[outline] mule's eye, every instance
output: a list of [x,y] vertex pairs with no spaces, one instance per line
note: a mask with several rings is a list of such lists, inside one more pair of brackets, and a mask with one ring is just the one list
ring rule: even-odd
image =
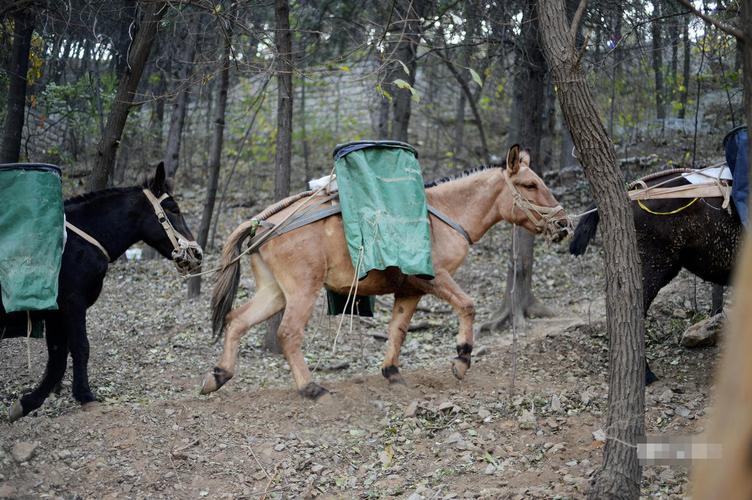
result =
[[537,189],[537,185],[534,183],[529,183],[531,184],[526,184],[522,186],[526,189],[532,190],[536,190]]

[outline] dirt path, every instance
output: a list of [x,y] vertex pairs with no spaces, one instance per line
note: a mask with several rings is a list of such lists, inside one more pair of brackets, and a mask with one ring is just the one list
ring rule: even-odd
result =
[[[536,293],[560,312],[556,319],[531,321],[519,339],[515,389],[511,390],[511,333],[505,332],[477,340],[473,366],[461,384],[452,377],[449,366],[457,322],[444,305],[429,299],[415,320],[426,322],[430,328],[409,335],[402,357],[406,386],[389,387],[377,371],[385,347],[370,334],[384,331],[389,312],[381,307],[373,320],[345,327],[335,353],[331,351],[336,325],[318,312],[309,325],[304,351],[311,366],[319,366],[316,378],[332,391],[332,398],[320,403],[305,402],[293,391],[285,360],[265,353],[258,347],[260,328],[244,341],[238,376],[210,398],[196,396],[200,378],[218,356],[219,346],[209,344],[206,298],[194,303],[183,301],[183,285],[166,262],[118,263],[111,269],[103,297],[89,313],[92,386],[103,403],[85,412],[71,400],[69,373],[61,396],[52,398],[36,413],[11,425],[4,416],[8,406],[40,377],[44,358],[40,341],[32,345],[32,372],[26,369],[26,343],[18,339],[0,342],[0,376],[4,382],[0,400],[0,497],[237,497],[258,498],[403,496],[408,498],[519,497],[581,497],[600,460],[602,443],[592,437],[603,423],[606,406],[606,348],[598,255],[579,262],[555,249],[537,248]],[[676,346],[676,333],[691,320],[683,315],[690,280],[685,276],[660,298],[649,330],[651,362],[663,379],[648,390],[646,420],[649,433],[683,434],[700,431],[708,404],[709,375],[718,349],[689,351]],[[478,300],[480,321],[488,317],[502,291],[501,271],[493,250],[507,234],[499,230],[488,244],[475,247],[457,280]],[[673,497],[686,494],[686,473],[680,469],[646,467],[643,494]],[[34,449],[30,459],[19,462],[14,456],[25,444]]]

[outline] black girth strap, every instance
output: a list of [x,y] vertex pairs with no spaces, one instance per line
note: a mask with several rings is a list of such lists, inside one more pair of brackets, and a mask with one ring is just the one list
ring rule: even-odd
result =
[[[341,213],[341,205],[333,205],[333,206],[302,214],[302,215],[289,221],[281,227],[274,229],[276,237],[294,230],[322,219]],[[437,209],[429,205],[428,212],[455,230],[466,239],[471,246],[473,243],[469,235],[462,226]]]
[[447,216],[437,209],[429,205],[428,206],[428,212],[436,217],[443,222],[451,227],[464,237],[471,246],[473,242],[466,230],[458,223]]

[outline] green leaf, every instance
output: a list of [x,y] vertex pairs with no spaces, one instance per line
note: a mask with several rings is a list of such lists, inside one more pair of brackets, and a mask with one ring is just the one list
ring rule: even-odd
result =
[[410,71],[406,65],[405,63],[400,60],[397,60],[402,67],[406,75],[408,76],[410,75]]
[[338,67],[340,68],[339,69],[344,72],[350,72],[350,67],[346,65],[342,65]]
[[480,87],[484,86],[480,76],[474,69],[470,68],[469,69],[473,81]]
[[405,89],[410,91],[412,98],[416,102],[420,102],[420,97],[416,90],[406,81],[402,79],[395,79],[392,83],[396,86],[401,89]]

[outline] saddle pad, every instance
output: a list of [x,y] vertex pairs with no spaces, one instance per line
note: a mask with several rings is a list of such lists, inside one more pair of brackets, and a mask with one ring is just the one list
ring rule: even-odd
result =
[[722,166],[705,168],[698,171],[698,173],[685,173],[681,175],[692,184],[703,184],[712,182],[715,179],[732,181],[732,175],[730,170],[726,164]]
[[40,164],[2,164],[0,168],[0,198],[2,205],[0,212],[0,285],[2,304],[6,312],[50,310],[57,309],[58,279],[63,252],[64,212],[60,172],[56,166]]
[[363,141],[339,146],[335,150],[335,168],[346,240],[353,266],[358,272],[358,279],[364,278],[371,269],[384,270],[389,267],[398,267],[403,274],[429,279],[434,277],[431,250],[431,237],[424,183],[415,150],[408,144],[392,141]]

